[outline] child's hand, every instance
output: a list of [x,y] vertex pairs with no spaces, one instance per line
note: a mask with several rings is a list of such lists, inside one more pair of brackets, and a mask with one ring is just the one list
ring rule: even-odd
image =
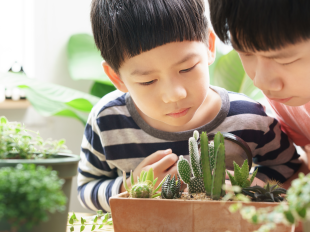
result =
[[[154,174],[154,178],[158,178],[158,180],[155,186],[156,187],[159,185],[162,180],[167,174],[171,174],[171,176],[175,175],[176,177],[177,173],[177,165],[176,163],[178,159],[177,155],[173,153],[171,149],[166,149],[168,150],[160,150],[150,155],[143,160],[137,167],[133,172],[133,174],[135,182],[137,181],[137,176],[139,176],[142,170],[148,171],[151,168],[153,168]],[[126,191],[123,186],[123,183],[120,190],[121,192],[125,192]],[[130,180],[128,177],[127,182],[127,186],[131,186]]]

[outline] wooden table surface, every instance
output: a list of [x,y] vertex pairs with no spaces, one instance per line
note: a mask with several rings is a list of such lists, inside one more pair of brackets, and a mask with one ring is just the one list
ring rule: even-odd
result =
[[[96,226],[96,229],[92,232],[113,232],[114,230],[113,231],[113,226],[112,226],[107,225],[100,229],[97,229],[99,226]],[[95,214],[83,213],[75,213],[76,216],[79,221],[81,217],[93,216]],[[87,225],[83,231],[84,232],[91,232],[92,225],[91,227],[91,225]],[[74,231],[80,232],[80,227],[82,226],[74,226]],[[70,226],[67,227],[67,232],[70,232]],[[72,215],[71,211],[70,213],[69,212],[70,216]]]

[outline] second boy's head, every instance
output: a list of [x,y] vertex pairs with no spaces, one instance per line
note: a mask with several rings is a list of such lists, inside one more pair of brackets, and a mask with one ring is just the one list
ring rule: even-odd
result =
[[246,72],[253,81],[255,85],[263,91],[268,98],[290,106],[300,106],[310,101],[310,90],[309,92],[310,81],[310,0],[304,0],[209,0],[211,17],[212,24],[216,33],[222,41],[226,42],[231,41],[232,45],[239,53]]
[[94,0],[92,4],[91,20],[95,41],[105,61],[103,66],[106,73],[117,88],[125,93],[129,91],[139,113],[150,125],[156,127],[163,123],[171,126],[180,127],[190,122],[201,108],[207,97],[209,90],[209,78],[208,65],[213,62],[215,50],[214,46],[215,38],[213,33],[208,30],[203,0]]

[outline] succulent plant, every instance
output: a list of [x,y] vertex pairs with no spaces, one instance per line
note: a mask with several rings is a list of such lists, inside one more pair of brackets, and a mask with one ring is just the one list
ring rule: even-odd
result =
[[[225,179],[225,171],[226,167],[225,162],[225,154],[224,139],[223,135],[219,132],[215,135],[214,142],[209,144],[207,135],[204,131],[201,135],[200,141],[201,149],[201,156],[199,156],[198,144],[197,141],[199,137],[198,131],[195,131],[193,136],[189,140],[189,151],[191,166],[187,160],[180,156],[177,167],[178,167],[178,172],[181,178],[188,186],[188,193],[200,193],[204,192],[213,199],[218,199],[226,193],[222,189]],[[191,177],[191,170],[193,173],[193,177]]]
[[181,181],[179,175],[177,177],[177,182],[174,175],[172,179],[170,179],[171,175],[172,174],[168,174],[168,175],[165,179],[164,184],[163,182],[161,196],[164,199],[173,199],[180,198],[181,194],[180,192],[181,186]]
[[282,194],[286,194],[286,189],[280,187],[278,183],[276,184],[270,185],[270,183],[267,183],[264,187],[258,186],[258,185],[250,187],[244,188],[242,189],[242,193],[251,197],[252,199],[252,201],[261,202],[280,202],[284,200],[285,198],[280,195]]
[[158,179],[157,177],[154,181],[154,173],[152,168],[150,168],[147,172],[143,170],[137,178],[138,182],[136,184],[134,181],[132,170],[130,176],[131,184],[131,188],[128,187],[126,180],[126,174],[123,170],[123,183],[126,190],[132,198],[153,198],[161,195],[161,193],[157,193],[157,192],[160,188],[167,177],[164,178],[155,190],[154,187]]
[[251,176],[249,174],[249,169],[248,160],[245,160],[241,168],[235,161],[233,161],[234,169],[234,176],[232,176],[227,170],[227,173],[231,182],[232,185],[235,186],[239,186],[242,188],[250,187],[257,173],[258,169],[257,168]]

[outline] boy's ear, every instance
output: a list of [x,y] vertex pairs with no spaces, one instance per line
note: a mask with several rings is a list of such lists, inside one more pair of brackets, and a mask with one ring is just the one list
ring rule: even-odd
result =
[[102,66],[106,74],[118,90],[122,91],[123,92],[128,92],[128,91],[124,83],[121,79],[119,75],[115,73],[115,72],[107,62],[103,61],[102,64]]
[[215,47],[216,36],[214,32],[212,31],[214,30],[209,30],[208,47],[208,65],[210,65],[214,62],[216,53],[216,45]]

